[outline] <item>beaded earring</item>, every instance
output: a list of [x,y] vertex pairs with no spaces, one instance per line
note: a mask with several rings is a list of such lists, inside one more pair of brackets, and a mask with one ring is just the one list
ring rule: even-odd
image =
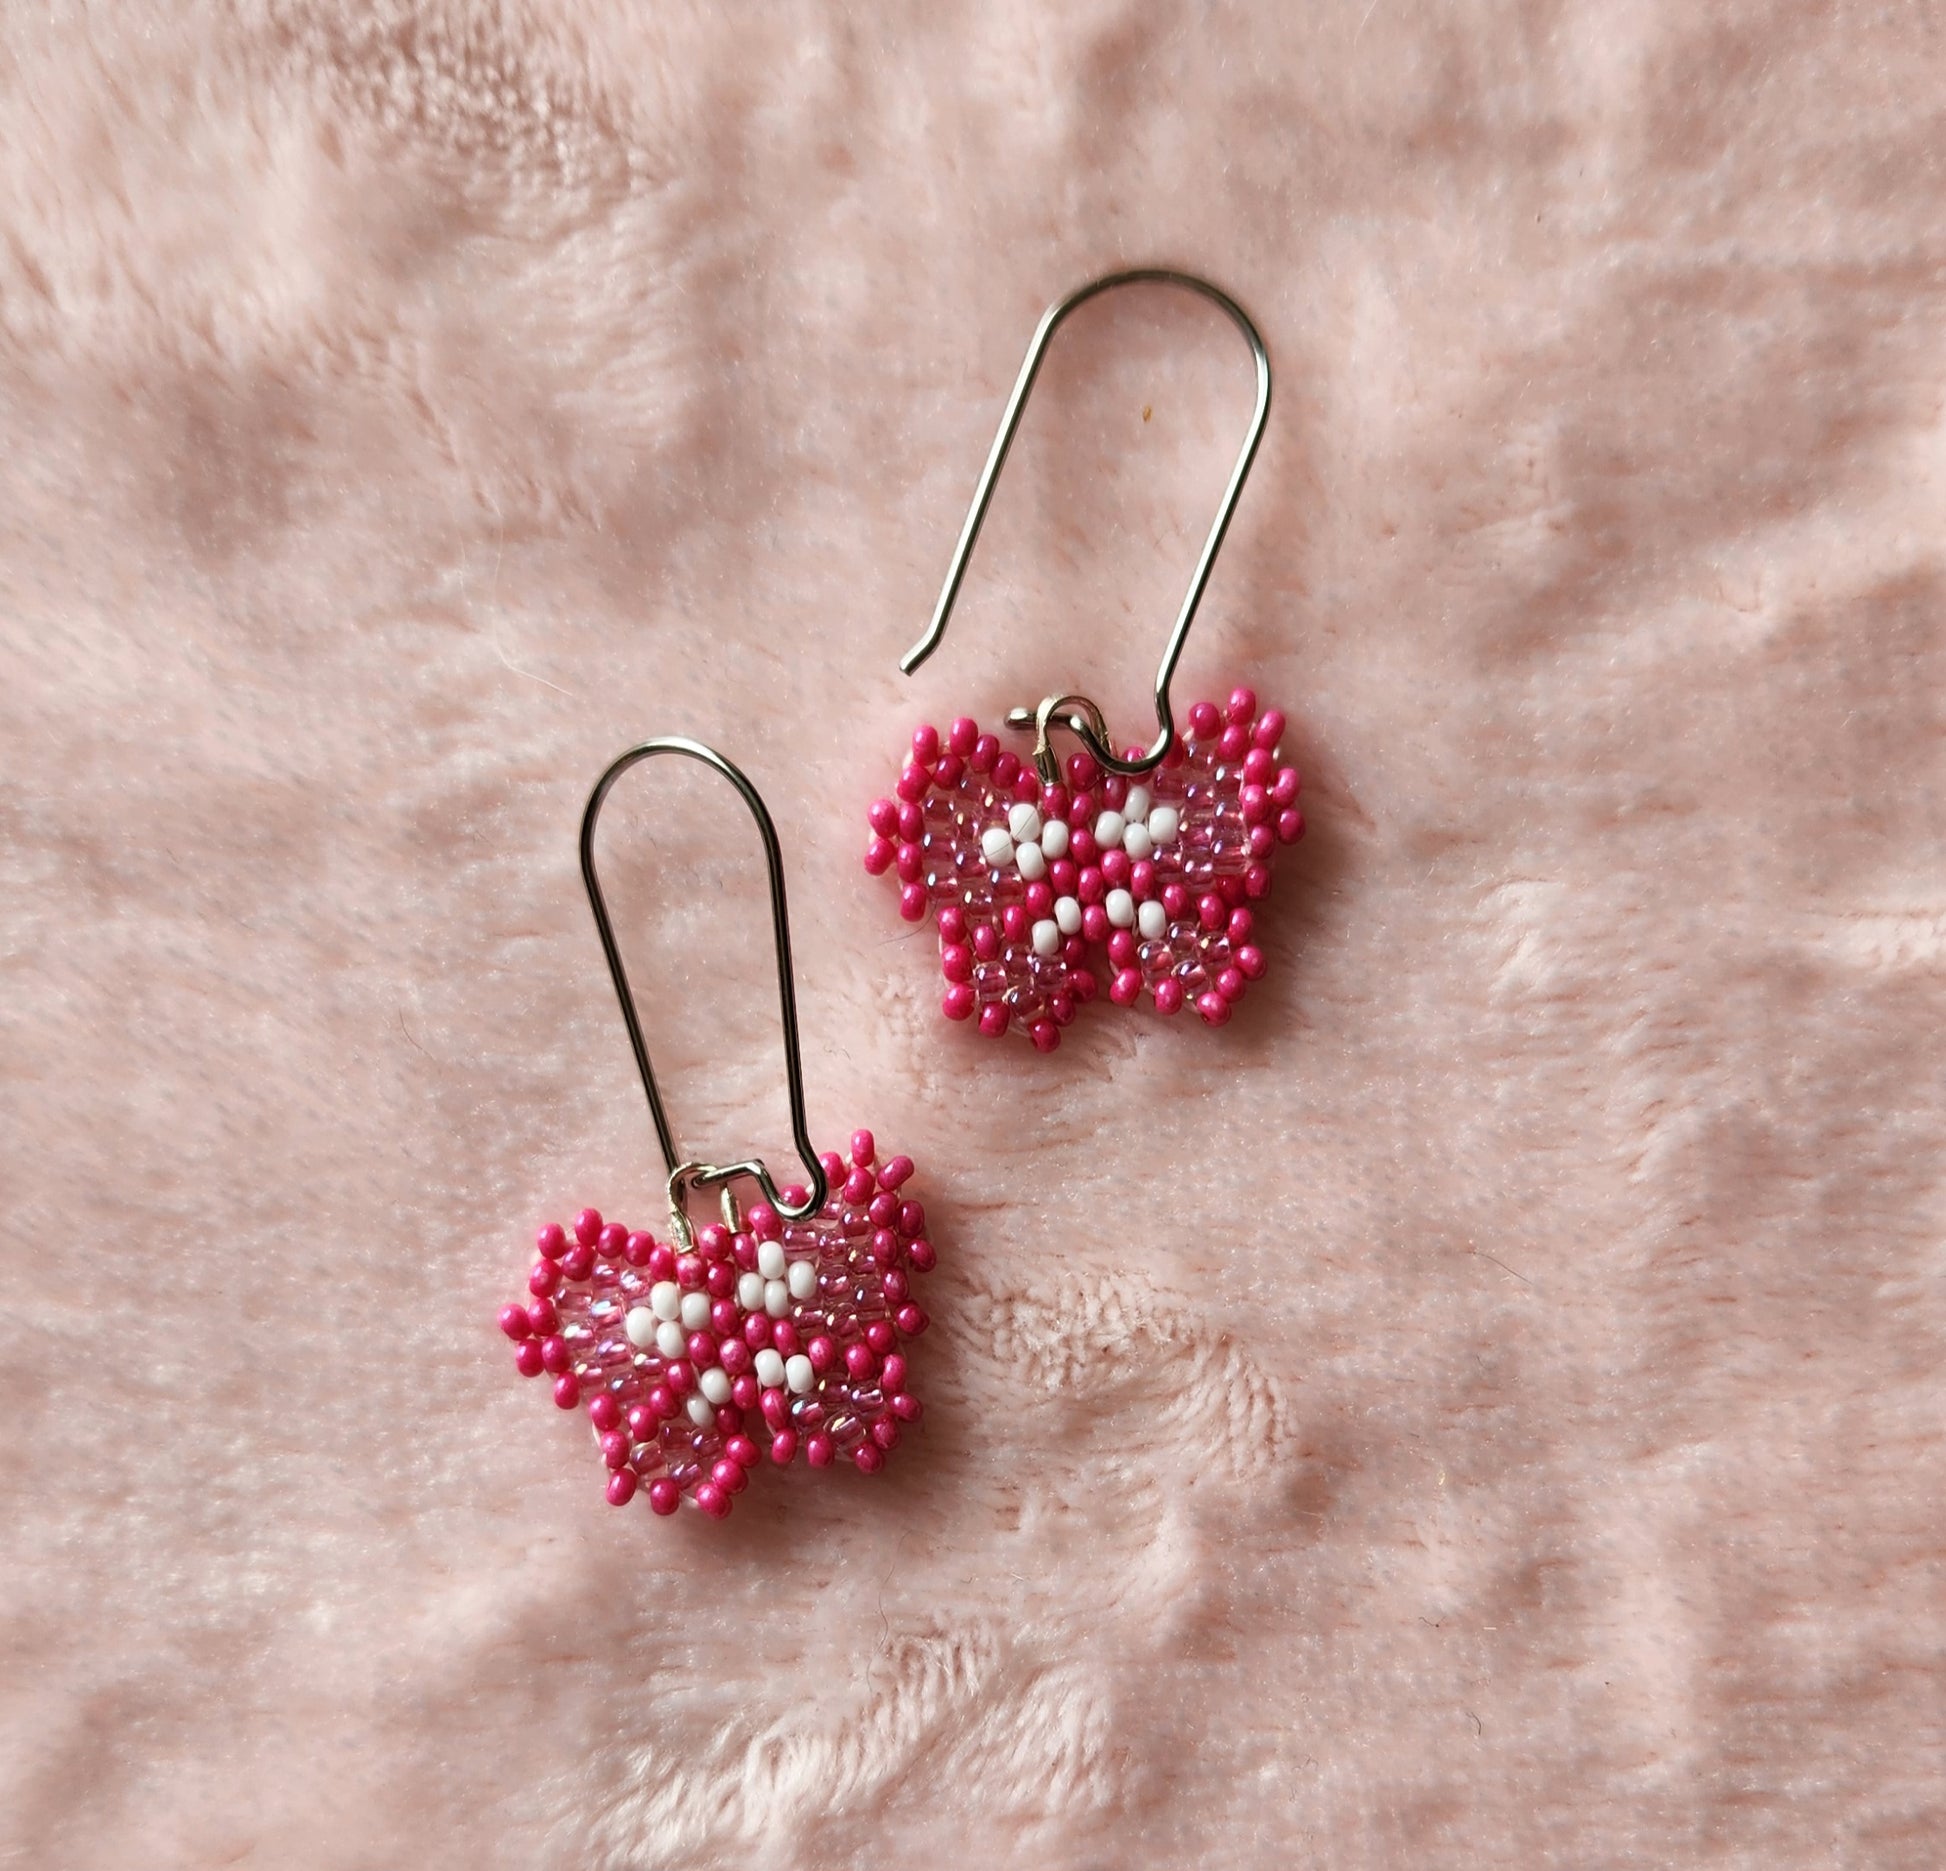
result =
[[[1220,306],[1249,342],[1257,371],[1254,414],[1155,677],[1157,737],[1151,745],[1113,753],[1101,709],[1082,695],[1058,694],[1006,716],[1007,727],[1035,734],[1032,759],[1024,762],[969,717],[916,730],[895,792],[870,806],[866,870],[896,875],[904,920],[937,919],[946,1018],[975,1021],[984,1035],[1024,1032],[1040,1052],[1052,1051],[1080,1005],[1096,998],[1104,958],[1110,1003],[1172,1014],[1191,1004],[1206,1024],[1219,1027],[1264,966],[1251,906],[1268,894],[1273,851],[1303,837],[1298,772],[1280,757],[1285,717],[1239,686],[1223,706],[1199,701],[1177,734],[1169,692],[1181,651],[1266,427],[1271,383],[1267,350],[1252,321],[1229,296],[1205,280],[1165,269],[1140,269],[1097,279],[1054,303],[1038,322],[975,493],[927,633],[900,661],[909,675],[937,649],[1050,338],[1079,305],[1119,285],[1153,282],[1185,287]],[[1058,726],[1082,743],[1061,763],[1048,740]]]
[[[628,1228],[587,1207],[567,1226],[541,1226],[525,1299],[502,1307],[498,1319],[522,1376],[549,1376],[556,1407],[587,1412],[606,1471],[606,1499],[623,1507],[641,1490],[655,1514],[673,1514],[684,1501],[721,1520],[762,1459],[787,1467],[800,1449],[814,1469],[843,1460],[874,1474],[922,1410],[908,1387],[906,1342],[927,1329],[910,1280],[935,1265],[922,1207],[906,1189],[914,1164],[902,1154],[882,1161],[870,1130],[853,1132],[848,1157],[815,1154],[807,1134],[784,875],[776,831],[763,801],[742,771],[711,748],[680,737],[657,738],[625,752],[601,775],[584,812],[579,843],[583,878],[668,1172],[668,1240]],[[674,753],[705,763],[733,784],[759,826],[768,866],[792,1134],[809,1181],[778,1187],[760,1158],[719,1165],[681,1156],[668,1123],[593,859],[596,819],[615,782],[639,761]],[[718,1190],[723,1219],[697,1228],[688,1214],[692,1195]],[[762,1199],[743,1209],[737,1192],[753,1182]]]

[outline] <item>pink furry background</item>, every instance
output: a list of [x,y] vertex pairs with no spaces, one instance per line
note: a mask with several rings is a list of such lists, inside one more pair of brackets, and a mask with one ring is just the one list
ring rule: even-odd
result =
[[[603,0],[16,4],[0,12],[0,580],[7,1311],[0,1592],[0,1862],[56,1866],[1935,1866],[1946,1853],[1946,1185],[1941,1032],[1946,1006],[1946,30],[1935,6],[1633,0],[702,8]],[[532,1224],[584,1204],[654,1223],[659,1164],[574,868],[578,809],[613,751],[672,729],[717,741],[769,791],[790,856],[813,1125],[827,1147],[861,1122],[915,1157],[942,1254],[915,1376],[929,1416],[885,1476],[765,1475],[726,1527],[605,1508],[586,1435],[515,1379],[490,1314],[521,1278]],[[1246,679],[1290,712],[1314,829],[1279,865],[1265,981],[1222,1035],[1098,1010],[1050,1061],[940,1025],[932,950],[858,866],[862,820],[913,725],[1083,687],[1140,737],[1150,672],[1248,406],[1242,347],[1208,308],[1151,291],[1100,303],[1066,329],[944,651],[911,683],[894,666],[923,624],[1033,317],[1056,292],[1121,262],[1201,269],[1255,312],[1279,372],[1270,433],[1187,656],[1181,700]],[[684,1140],[786,1156],[756,844],[726,796],[664,763],[631,781],[606,836],[617,909]]]

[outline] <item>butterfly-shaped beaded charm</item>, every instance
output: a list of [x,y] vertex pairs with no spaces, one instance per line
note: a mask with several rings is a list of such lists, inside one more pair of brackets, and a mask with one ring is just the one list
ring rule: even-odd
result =
[[983,1034],[1022,1031],[1044,1053],[1104,983],[1111,1003],[1132,1008],[1147,998],[1164,1015],[1192,1004],[1205,1023],[1219,1027],[1264,966],[1251,907],[1269,892],[1271,855],[1304,835],[1298,771],[1279,759],[1285,717],[1240,687],[1224,709],[1200,701],[1157,769],[1137,780],[1105,772],[1085,749],[1069,754],[1059,782],[1048,782],[969,718],[955,721],[944,740],[930,725],[918,728],[895,794],[870,807],[866,870],[896,875],[905,920],[937,919],[947,1018],[976,1021]]
[[[800,1450],[814,1469],[843,1460],[874,1474],[922,1409],[908,1387],[907,1342],[925,1331],[928,1317],[910,1294],[911,1277],[936,1263],[921,1205],[903,1192],[914,1165],[902,1155],[879,1164],[871,1132],[854,1134],[849,1163],[834,1154],[820,1158],[830,1189],[821,1211],[800,1221],[785,1220],[767,1203],[750,1207],[736,1232],[721,1224],[697,1228],[691,1245],[678,1247],[583,1210],[568,1230],[553,1222],[540,1229],[526,1300],[503,1307],[498,1318],[523,1376],[549,1376],[557,1408],[586,1411],[607,1473],[606,1499],[622,1507],[642,1491],[656,1514],[673,1514],[686,1499],[713,1519],[723,1519],[762,1461],[788,1466]],[[780,1191],[788,1207],[804,1202],[802,1188]]]

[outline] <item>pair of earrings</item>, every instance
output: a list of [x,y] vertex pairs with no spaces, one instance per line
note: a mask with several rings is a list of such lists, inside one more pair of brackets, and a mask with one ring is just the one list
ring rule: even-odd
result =
[[[688,1503],[722,1519],[763,1460],[877,1472],[922,1408],[909,1386],[909,1345],[928,1325],[913,1284],[936,1263],[908,1156],[884,1157],[870,1130],[853,1132],[848,1153],[816,1153],[807,1133],[783,860],[771,816],[749,778],[711,747],[666,736],[626,751],[601,775],[584,812],[579,845],[583,878],[667,1169],[668,1239],[607,1220],[594,1208],[540,1229],[526,1297],[499,1313],[521,1374],[548,1377],[559,1409],[585,1409],[600,1447],[609,1502],[625,1506],[639,1493],[663,1516]],[[1099,706],[1067,692],[1006,718],[1035,739],[1025,762],[968,718],[915,731],[895,792],[870,807],[866,870],[896,876],[903,918],[936,921],[946,1016],[992,1036],[1020,1031],[1043,1053],[1105,983],[1111,1005],[1195,1012],[1216,1027],[1265,967],[1253,924],[1276,846],[1302,837],[1298,774],[1279,757],[1284,718],[1239,687],[1224,706],[1199,701],[1178,732],[1169,697],[1175,669],[1267,422],[1271,372],[1263,341],[1243,309],[1209,282],[1164,269],[1141,269],[1096,280],[1051,305],[1037,326],[990,452],[927,633],[900,664],[911,673],[937,649],[1050,339],[1069,313],[1107,289],[1146,281],[1187,287],[1223,309],[1249,342],[1257,372],[1254,414],[1155,677],[1156,740],[1115,753]],[[779,1186],[761,1158],[718,1164],[682,1156],[668,1122],[593,859],[596,822],[613,785],[634,765],[666,753],[701,761],[732,783],[757,822],[768,866],[792,1134],[807,1179]],[[714,1191],[721,1219],[697,1227],[690,1202]],[[1062,762],[1050,744],[1057,727],[1080,743]]]

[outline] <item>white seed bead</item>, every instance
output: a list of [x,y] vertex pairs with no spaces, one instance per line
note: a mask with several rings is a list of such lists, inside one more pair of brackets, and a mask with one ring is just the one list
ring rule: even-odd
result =
[[1146,823],[1149,834],[1155,845],[1164,846],[1174,843],[1179,827],[1180,819],[1178,809],[1167,805],[1158,805],[1148,814]]
[[808,1300],[817,1291],[818,1277],[815,1264],[807,1259],[791,1262],[787,1274],[787,1284],[791,1297],[798,1300]]
[[981,847],[984,858],[989,866],[997,869],[1005,867],[1013,861],[1014,851],[1013,841],[1006,828],[1001,826],[995,826],[987,829],[982,836]]
[[1131,824],[1147,819],[1151,803],[1151,795],[1147,787],[1140,785],[1131,785],[1127,794],[1123,812],[1124,819]]
[[686,1400],[686,1411],[693,1424],[700,1428],[709,1428],[715,1422],[715,1410],[705,1397],[699,1394],[693,1394]]
[[1067,823],[1054,819],[1045,825],[1038,841],[1045,856],[1052,861],[1067,855],[1070,841],[1070,832]]
[[646,1350],[656,1343],[658,1321],[650,1308],[637,1306],[629,1310],[624,1319],[624,1329],[629,1341],[638,1349]]
[[1039,839],[1042,829],[1041,815],[1032,803],[1019,802],[1012,806],[1009,815],[1009,830],[1016,843],[1024,843]]
[[1054,907],[1054,919],[1061,934],[1068,937],[1080,931],[1082,920],[1081,904],[1073,897],[1065,896],[1056,900]]
[[790,1295],[787,1283],[783,1278],[767,1280],[764,1293],[764,1309],[768,1316],[778,1319],[787,1317],[790,1305]]
[[1162,902],[1151,899],[1138,906],[1137,925],[1140,933],[1145,940],[1154,941],[1163,937],[1167,929],[1167,914]]
[[712,1366],[699,1373],[698,1386],[703,1396],[713,1405],[719,1406],[729,1401],[731,1394],[731,1380],[729,1374],[719,1366]]
[[1130,860],[1138,862],[1151,856],[1154,848],[1151,836],[1145,824],[1132,821],[1126,825],[1123,836],[1123,847]]
[[664,1358],[673,1359],[681,1358],[686,1352],[686,1339],[680,1324],[673,1321],[663,1321],[658,1324],[656,1331],[656,1348]]
[[1047,874],[1047,862],[1041,846],[1031,841],[1016,846],[1015,860],[1021,876],[1027,882],[1040,881]]
[[774,1348],[766,1347],[755,1353],[754,1370],[760,1388],[769,1389],[781,1387],[785,1380],[785,1363],[783,1358]]
[[688,1331],[700,1330],[709,1324],[711,1313],[711,1301],[707,1292],[694,1291],[683,1294],[679,1316],[681,1324]]
[[816,1380],[815,1370],[807,1356],[800,1353],[791,1356],[785,1363],[785,1379],[790,1391],[799,1394],[804,1394],[812,1389]]
[[737,1291],[738,1301],[745,1311],[755,1311],[762,1308],[764,1293],[764,1281],[762,1275],[756,1272],[746,1271],[739,1276]]
[[1094,829],[1094,836],[1098,845],[1105,849],[1113,848],[1120,845],[1126,822],[1122,814],[1107,809],[1098,816]]
[[650,1308],[657,1319],[672,1320],[679,1316],[680,1290],[674,1281],[659,1281],[652,1286],[649,1297]]
[[1061,945],[1061,932],[1057,923],[1051,919],[1043,918],[1033,923],[1031,931],[1032,946],[1037,954],[1044,957],[1050,957],[1056,954]]
[[1125,929],[1133,926],[1136,919],[1136,907],[1131,893],[1125,889],[1115,889],[1107,893],[1104,905],[1109,922],[1112,926]]
[[762,1279],[769,1280],[783,1277],[786,1266],[786,1254],[781,1242],[774,1240],[766,1240],[759,1243],[757,1249],[757,1269]]

